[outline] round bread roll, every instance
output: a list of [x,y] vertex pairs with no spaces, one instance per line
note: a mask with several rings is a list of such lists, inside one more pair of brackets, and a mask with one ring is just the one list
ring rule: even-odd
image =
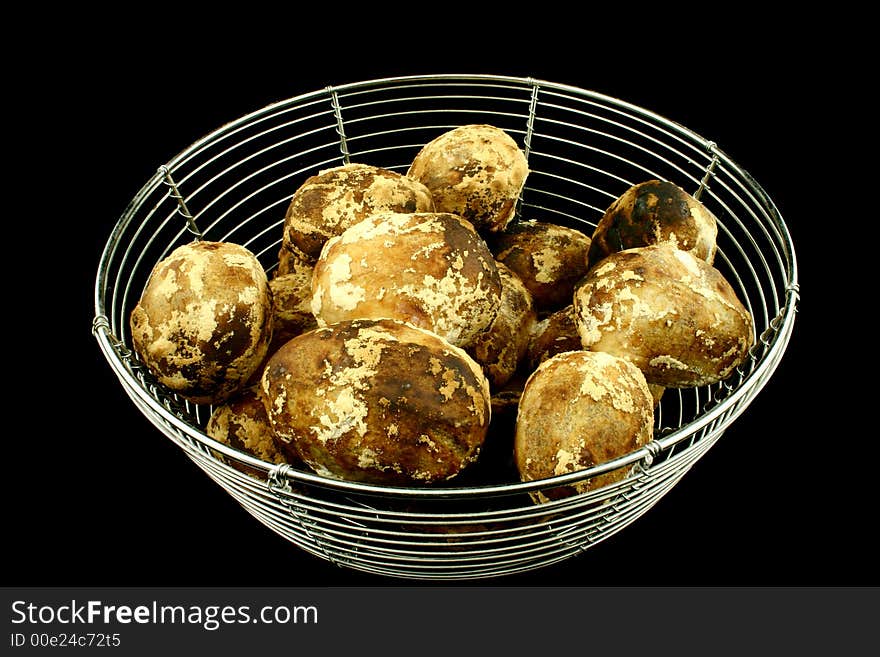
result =
[[370,214],[387,211],[406,213],[434,211],[434,205],[431,193],[423,184],[402,174],[376,166],[355,163],[325,170],[307,179],[294,193],[285,216],[283,246],[308,263],[314,263],[327,239],[340,234],[347,228]]
[[625,358],[642,370],[648,382],[665,387],[681,388],[711,384],[727,378],[744,359],[753,343],[753,325],[751,317],[724,276],[710,264],[667,243],[613,253],[589,273],[579,285],[574,297],[575,318],[583,347],[595,351],[603,351]]
[[269,280],[269,286],[272,294],[273,306],[273,335],[269,350],[270,355],[288,340],[305,331],[317,327],[317,321],[311,311],[311,292],[312,268],[300,267],[286,274],[277,276]]
[[139,300],[129,318],[134,349],[159,382],[173,392],[197,404],[220,403],[244,386],[261,365],[267,353],[272,333],[272,301],[266,274],[256,257],[244,247],[230,242],[196,241],[179,247],[155,266]]
[[[266,412],[259,386],[251,386],[241,390],[224,403],[215,407],[206,425],[206,433],[219,442],[272,464],[298,464],[299,460],[292,460],[276,443],[273,431]],[[241,469],[250,474],[260,474],[249,467],[242,465]]]
[[415,157],[408,171],[408,176],[423,183],[431,192],[436,211],[458,214],[473,224],[477,230],[491,232],[501,230],[514,218],[516,204],[529,172],[525,155],[511,136],[497,127],[483,124],[459,126],[442,134],[425,145]]
[[[649,442],[653,436],[653,401],[642,373],[628,361],[602,352],[581,351],[559,353],[542,363],[528,379],[520,399],[514,441],[515,461],[522,481],[533,481],[587,469],[623,456]],[[569,486],[559,486],[535,491],[532,496],[536,501],[543,502],[598,488],[626,478],[629,468],[619,468]]]
[[500,307],[493,321],[485,331],[477,336],[467,349],[468,353],[481,365],[493,388],[504,386],[513,376],[526,352],[533,325],[537,319],[530,293],[519,277],[503,264],[496,264],[501,280],[502,287]]
[[290,340],[270,358],[262,378],[265,405],[277,439],[319,474],[335,478],[395,485],[428,484],[448,480],[476,461],[491,419],[489,384],[480,368],[465,352],[432,333],[396,320],[350,320],[311,330]]
[[716,251],[717,221],[714,215],[698,200],[671,182],[655,180],[649,180],[632,186],[609,206],[593,232],[589,255],[590,266],[594,266],[610,254],[622,250],[666,242],[690,253],[712,265]]
[[484,242],[470,224],[456,215],[445,213],[378,213],[368,217],[327,242],[316,264],[312,284],[312,312],[321,326],[358,318],[387,318],[401,320],[434,332],[456,346],[466,347],[493,321],[501,304],[502,286],[496,263]]
[[590,238],[578,230],[551,223],[529,220],[513,223],[505,232],[492,237],[491,249],[496,259],[506,265],[520,277],[532,295],[536,309],[541,315],[553,312],[571,303],[575,284],[587,273]]

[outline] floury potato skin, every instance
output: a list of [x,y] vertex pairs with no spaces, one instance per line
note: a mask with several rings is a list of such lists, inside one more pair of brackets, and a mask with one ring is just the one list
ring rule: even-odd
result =
[[501,301],[498,312],[489,326],[472,342],[467,351],[483,368],[494,390],[501,388],[514,377],[527,352],[529,341],[537,316],[531,294],[518,276],[502,263],[496,263],[502,284]]
[[407,176],[423,184],[430,190],[436,211],[454,213],[471,222],[481,234],[490,234],[504,229],[514,219],[517,203],[529,173],[528,164],[524,153],[510,135],[498,127],[484,124],[471,124],[457,127],[441,134],[423,146],[411,163]]
[[289,341],[269,359],[262,378],[263,399],[275,434],[282,447],[318,473],[333,478],[387,484],[422,485],[450,480],[477,460],[491,421],[490,386],[479,365],[463,351],[431,332],[394,320],[349,320],[309,331]]
[[433,332],[457,346],[465,347],[474,341],[493,321],[501,305],[502,284],[495,261],[485,243],[470,223],[452,213],[377,213],[366,218],[325,243],[316,265],[312,282],[312,311],[319,324],[324,326],[347,320],[389,318],[404,321]]
[[[653,400],[645,379],[639,369],[626,360],[605,353],[580,350],[560,353],[544,361],[527,379],[520,399],[515,428],[515,462],[522,481],[533,481],[584,470],[622,456],[648,443],[653,438]],[[536,502],[544,502],[592,490],[622,480],[628,473],[628,468],[619,468],[575,484],[536,491],[531,495]]]
[[[302,467],[301,462],[291,459],[289,454],[278,444],[263,402],[261,389],[258,383],[242,389],[225,402],[216,406],[208,420],[205,431],[210,437],[223,444],[268,463],[277,465],[284,464]],[[231,466],[259,479],[265,479],[265,473],[235,460],[226,460]],[[218,458],[225,459],[221,453],[215,453]]]
[[579,283],[573,300],[575,319],[583,348],[595,351],[603,351],[629,360],[641,370],[649,383],[668,388],[686,388],[712,384],[727,378],[746,358],[754,340],[752,318],[720,271],[688,252],[666,243],[622,251],[609,255]]
[[283,247],[306,263],[314,264],[325,242],[370,215],[379,212],[429,212],[435,210],[431,192],[419,181],[387,169],[361,163],[353,163],[324,170],[306,180],[295,191],[288,206],[284,220]]
[[570,304],[575,285],[588,272],[588,253],[592,240],[581,231],[561,225],[531,219],[513,222],[506,230],[489,238],[490,248],[498,261],[506,265],[521,278],[532,296],[536,310],[543,317]]
[[534,371],[542,362],[559,353],[583,349],[575,321],[573,305],[569,304],[563,308],[545,317],[534,324],[530,333],[529,340],[525,356],[527,365],[530,371]]
[[273,336],[269,351],[270,355],[288,340],[297,335],[316,326],[317,322],[311,311],[311,284],[313,271],[312,267],[300,267],[283,274],[277,275],[269,280],[269,286],[272,294],[273,304]]
[[649,180],[630,187],[608,207],[592,234],[589,252],[589,260],[591,268],[613,252],[662,243],[669,243],[712,265],[717,251],[717,218],[698,200],[670,181]]
[[196,241],[178,247],[154,267],[143,292],[130,317],[133,346],[136,352],[162,385],[192,402],[202,404],[223,402],[243,387],[257,371],[267,354],[272,334],[272,301],[266,273],[254,254],[244,247],[230,242]]

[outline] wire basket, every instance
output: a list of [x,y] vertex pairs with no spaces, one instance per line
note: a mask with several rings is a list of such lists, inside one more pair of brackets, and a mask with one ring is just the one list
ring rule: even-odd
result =
[[[107,240],[96,278],[94,331],[99,347],[136,407],[250,514],[302,550],[341,566],[396,578],[448,580],[494,577],[539,568],[574,557],[635,521],[675,485],[748,405],[775,371],[791,336],[798,299],[796,258],[790,236],[776,206],[755,180],[713,143],[646,109],[594,92],[542,80],[515,77],[432,75],[371,80],[323,89],[278,102],[223,126],[179,153],[159,169],[132,200]],[[319,170],[347,163],[366,163],[404,173],[420,148],[440,133],[471,122],[493,124],[514,137],[528,157],[530,173],[518,205],[518,216],[567,225],[589,234],[612,201],[633,184],[654,178],[672,181],[699,198],[720,220],[715,266],[726,276],[755,320],[755,343],[743,365],[727,380],[708,387],[666,391],[656,412],[654,441],[628,455],[590,469],[536,482],[520,483],[502,469],[478,468],[449,487],[406,488],[333,480],[287,466],[271,464],[212,440],[203,430],[213,407],[193,405],[158,385],[131,349],[128,320],[154,264],[180,245],[197,238],[240,243],[255,253],[270,274],[276,265],[286,208],[297,186]],[[620,467],[629,467],[628,478],[600,489],[543,504],[533,504],[530,493],[580,481]],[[490,436],[497,446],[513,436]]]

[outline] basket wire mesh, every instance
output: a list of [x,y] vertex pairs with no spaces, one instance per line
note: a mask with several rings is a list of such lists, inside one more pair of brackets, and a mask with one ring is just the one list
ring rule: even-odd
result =
[[[322,89],[279,102],[220,127],[163,164],[128,205],[108,239],[98,267],[93,333],[104,356],[138,410],[255,518],[302,550],[341,566],[398,578],[449,580],[499,576],[543,567],[575,556],[634,522],[668,492],[746,408],[776,369],[791,336],[799,296],[795,252],[781,214],[759,184],[714,143],[650,111],[595,92],[531,78],[435,75],[378,79]],[[666,391],[656,412],[654,441],[612,462],[538,482],[466,478],[450,487],[406,488],[333,480],[284,465],[273,465],[217,442],[203,432],[213,407],[191,404],[158,385],[130,347],[128,319],[154,264],[182,244],[195,239],[238,242],[255,253],[270,274],[277,264],[284,214],[293,192],[310,174],[345,163],[366,163],[404,173],[418,150],[437,134],[468,123],[490,123],[510,133],[528,156],[530,174],[517,206],[518,216],[567,225],[590,234],[609,204],[629,186],[651,178],[670,180],[698,197],[720,219],[716,263],[754,318],[755,342],[747,359],[727,381],[699,388]],[[619,467],[630,468],[627,479],[594,491],[543,504],[533,504],[530,493],[584,480]]]

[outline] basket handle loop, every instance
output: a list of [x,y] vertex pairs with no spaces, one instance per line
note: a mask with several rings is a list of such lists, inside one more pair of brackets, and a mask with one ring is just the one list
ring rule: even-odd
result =
[[786,310],[791,302],[793,312],[797,312],[798,304],[800,300],[799,284],[796,282],[791,282],[786,287],[786,303],[776,316],[770,320],[766,329],[760,334],[749,352],[749,356],[753,359],[758,358],[760,353],[771,345],[772,341],[775,336],[784,325]]
[[274,465],[269,469],[267,478],[269,489],[277,495],[277,491],[282,491],[285,493],[291,493],[291,486],[286,474],[290,468],[289,464],[283,463]]
[[645,472],[652,466],[655,458],[659,455],[662,450],[660,443],[655,440],[651,440],[643,446],[647,453],[644,458],[639,462],[639,466],[642,471]]
[[342,113],[342,109],[339,100],[336,88],[332,86],[327,86],[326,90],[330,97],[331,104],[336,122],[336,131],[339,138],[339,146],[343,159],[344,165],[350,165],[350,154],[348,149],[347,140]]
[[715,142],[709,142],[706,144],[706,148],[712,155],[712,159],[707,167],[703,177],[700,182],[698,189],[693,193],[693,198],[699,201],[703,193],[709,186],[709,181],[715,176],[714,171],[720,160],[717,151],[717,146]]
[[292,522],[296,524],[302,534],[301,538],[306,541],[327,560],[332,563],[338,563],[336,557],[325,548],[327,541],[325,534],[315,522],[310,519],[308,510],[299,507],[294,500],[287,498],[294,491],[287,473],[292,469],[288,463],[274,464],[268,471],[267,478],[268,488],[275,498],[288,513]]
[[531,86],[531,93],[526,128],[526,133],[524,137],[524,146],[523,150],[527,163],[531,152],[531,144],[534,131],[534,125],[538,104],[538,98],[540,86],[537,80],[530,78],[527,80]]
[[[534,133],[534,126],[538,105],[538,99],[540,87],[539,82],[535,79],[529,77],[527,81],[531,88],[531,92],[525,133],[523,139],[523,153],[527,163],[530,157],[532,148],[532,140]],[[514,212],[514,216],[517,220],[521,219],[522,213],[523,199],[525,192],[524,187],[516,200]]]
[[129,360],[133,357],[133,353],[111,330],[109,320],[106,315],[100,314],[93,318],[91,333],[97,339],[100,333],[105,334],[111,345],[122,360]]
[[165,164],[159,167],[158,172],[163,176],[163,181],[170,189],[169,195],[176,200],[178,205],[178,212],[186,221],[188,231],[196,236],[198,240],[203,240],[204,236],[197,226],[195,222],[194,218],[188,209],[184,199],[171,175],[169,168]]

